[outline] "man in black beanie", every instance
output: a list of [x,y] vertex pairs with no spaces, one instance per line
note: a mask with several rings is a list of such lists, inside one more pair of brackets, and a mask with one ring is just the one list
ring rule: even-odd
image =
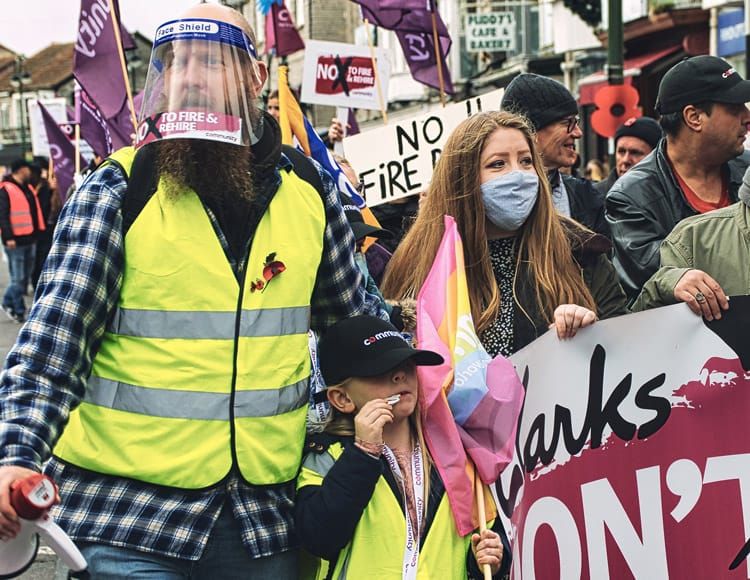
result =
[[624,289],[631,299],[636,298],[644,284],[659,268],[660,245],[680,221],[688,217],[728,206],[738,200],[738,192],[747,163],[744,146],[750,115],[745,103],[750,102],[750,81],[745,81],[729,63],[718,57],[703,55],[684,59],[667,71],[659,86],[656,107],[665,136],[654,150],[635,167],[618,179],[606,196],[606,216],[611,228],[614,247],[614,263]]
[[525,73],[516,77],[506,88],[501,104],[503,110],[520,114],[528,119],[536,132],[538,144],[551,186],[554,204],[559,213],[578,221],[594,231],[609,237],[609,227],[604,217],[604,196],[596,191],[590,181],[561,174],[560,169],[574,166],[577,159],[575,141],[583,136],[579,126],[578,105],[570,91],[558,81],[531,73]]
[[656,147],[663,135],[661,127],[657,121],[648,117],[631,117],[622,124],[617,130],[614,138],[615,154],[615,165],[606,179],[594,184],[595,188],[605,196],[617,179],[635,165]]

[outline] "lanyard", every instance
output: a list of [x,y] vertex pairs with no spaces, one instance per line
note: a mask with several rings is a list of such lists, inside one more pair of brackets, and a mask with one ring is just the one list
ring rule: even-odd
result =
[[309,429],[314,432],[321,430],[327,419],[330,414],[330,405],[325,398],[318,399],[317,394],[325,392],[326,386],[321,374],[317,352],[317,340],[314,332],[311,329],[308,333],[308,343],[311,362],[311,369],[309,381],[309,405],[308,412],[309,426],[318,428]]
[[404,478],[392,450],[387,446],[383,445],[383,452],[391,470],[401,486],[404,503],[404,510],[406,522],[406,541],[403,560],[402,575],[403,580],[415,580],[417,576],[417,568],[419,552],[420,532],[422,526],[424,494],[424,478],[423,459],[421,449],[418,442],[411,456],[411,467],[417,523],[414,530],[406,501],[406,491]]

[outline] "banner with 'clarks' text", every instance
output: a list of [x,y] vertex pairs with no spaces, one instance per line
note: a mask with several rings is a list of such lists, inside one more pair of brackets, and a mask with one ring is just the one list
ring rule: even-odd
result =
[[750,296],[733,297],[722,320],[706,323],[681,304],[595,323],[571,340],[559,341],[552,331],[511,357],[527,393],[518,425],[514,460],[502,474],[497,490],[502,510],[513,519],[513,579],[729,579],[750,578],[750,561],[746,558],[750,544]]

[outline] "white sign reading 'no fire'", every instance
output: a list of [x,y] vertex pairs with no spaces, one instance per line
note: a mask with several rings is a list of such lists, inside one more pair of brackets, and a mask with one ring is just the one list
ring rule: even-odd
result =
[[449,135],[461,121],[480,111],[499,110],[504,89],[497,90],[436,110],[420,117],[411,118],[366,131],[344,139],[344,152],[364,184],[364,193],[367,204],[371,207],[419,193],[426,188],[432,176],[433,168]]

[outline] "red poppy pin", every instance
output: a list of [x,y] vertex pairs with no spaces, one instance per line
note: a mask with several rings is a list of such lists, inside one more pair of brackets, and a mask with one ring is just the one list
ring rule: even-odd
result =
[[264,292],[271,280],[281,273],[285,271],[286,267],[284,263],[276,259],[276,253],[272,251],[265,259],[263,266],[262,279],[259,278],[251,283],[251,292],[258,291]]

